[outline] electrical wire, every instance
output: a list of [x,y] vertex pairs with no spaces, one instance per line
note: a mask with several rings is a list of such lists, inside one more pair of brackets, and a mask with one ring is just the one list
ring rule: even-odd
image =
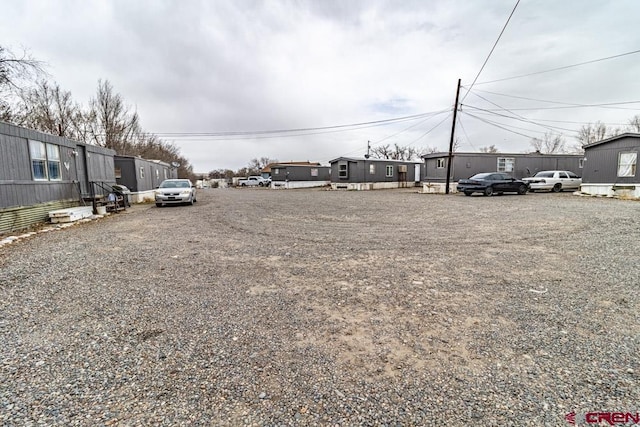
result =
[[[521,96],[511,95],[488,91],[476,89],[471,93],[485,100],[487,99],[482,97],[476,93],[479,92],[486,93],[494,95],[511,98],[518,99],[555,104],[566,106],[579,107],[590,107],[596,104],[589,104],[573,103],[540,99],[525,97]],[[602,108],[616,109],[621,109],[605,105],[616,105],[620,104],[622,105],[627,104],[636,103],[640,102],[640,101],[624,101],[619,103],[613,103],[601,104],[604,105]]]
[[[564,128],[560,128],[556,126],[547,125],[538,123],[531,120],[499,105],[496,103],[481,96],[474,92],[474,96],[478,97],[483,100],[497,107],[502,109],[502,110],[512,114],[512,115],[516,117],[512,117],[512,118],[542,127],[550,131],[554,131],[554,129],[559,129],[568,131],[572,131],[574,130]],[[490,111],[489,109],[484,111]],[[509,116],[504,116],[507,117]]]
[[460,102],[462,103],[466,98],[469,93],[475,84],[495,49],[505,30],[510,21],[510,20],[519,4],[521,0],[517,0],[516,3],[511,12],[500,33],[493,46],[486,58],[484,62],[466,93]]
[[404,121],[415,120],[425,117],[436,115],[443,111],[430,112],[390,119],[348,124],[337,125],[321,127],[299,128],[271,130],[245,131],[213,132],[165,132],[153,133],[154,135],[164,137],[188,137],[192,136],[197,137],[215,137],[238,136],[246,136],[272,134],[294,133],[314,131],[342,129],[355,127],[359,129],[365,127],[395,123]]
[[551,69],[534,72],[526,74],[502,78],[489,81],[481,82],[475,84],[477,85],[481,85],[504,81],[526,77],[546,73],[567,69],[572,68],[603,61],[640,53],[640,50],[633,51],[611,56],[597,59],[555,68]]
[[458,116],[457,121],[457,122],[462,130],[470,146],[475,150],[477,150],[475,146],[472,144],[470,139],[462,122],[461,117],[462,116]]
[[478,117],[470,113],[466,112],[465,113],[467,116],[475,118],[475,119],[490,125],[501,129],[518,135],[523,136],[530,139],[534,139],[534,137],[515,131],[506,128],[498,124],[486,119]]

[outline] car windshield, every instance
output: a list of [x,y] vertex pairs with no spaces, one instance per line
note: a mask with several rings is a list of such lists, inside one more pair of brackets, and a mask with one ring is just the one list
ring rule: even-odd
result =
[[161,183],[160,188],[189,188],[190,186],[188,182],[186,181],[165,181]]
[[490,173],[480,173],[475,175],[468,179],[486,179],[492,174]]

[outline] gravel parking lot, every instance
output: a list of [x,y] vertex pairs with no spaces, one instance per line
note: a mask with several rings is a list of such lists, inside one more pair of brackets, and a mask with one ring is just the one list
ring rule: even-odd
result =
[[640,202],[578,197],[566,193],[492,197],[422,195],[413,190],[354,192],[307,190],[211,189],[199,191],[197,205],[176,207],[135,206],[127,212],[55,232],[45,233],[0,248],[0,424],[5,425],[497,425],[562,426],[568,412],[640,411],[640,315],[638,293],[640,282]]

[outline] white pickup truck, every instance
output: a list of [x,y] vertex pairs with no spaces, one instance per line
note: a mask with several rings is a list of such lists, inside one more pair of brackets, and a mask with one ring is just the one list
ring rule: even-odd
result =
[[260,176],[250,176],[245,179],[239,180],[237,185],[242,187],[255,186],[268,186],[270,182],[264,178]]

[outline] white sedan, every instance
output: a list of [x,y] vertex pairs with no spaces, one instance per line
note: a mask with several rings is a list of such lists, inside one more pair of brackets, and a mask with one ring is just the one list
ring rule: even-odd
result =
[[556,192],[560,192],[564,190],[579,190],[581,185],[581,177],[570,171],[562,171],[557,170],[553,171],[542,171],[538,172],[532,177],[523,178],[522,180],[530,184],[530,193],[539,190],[546,190]]

